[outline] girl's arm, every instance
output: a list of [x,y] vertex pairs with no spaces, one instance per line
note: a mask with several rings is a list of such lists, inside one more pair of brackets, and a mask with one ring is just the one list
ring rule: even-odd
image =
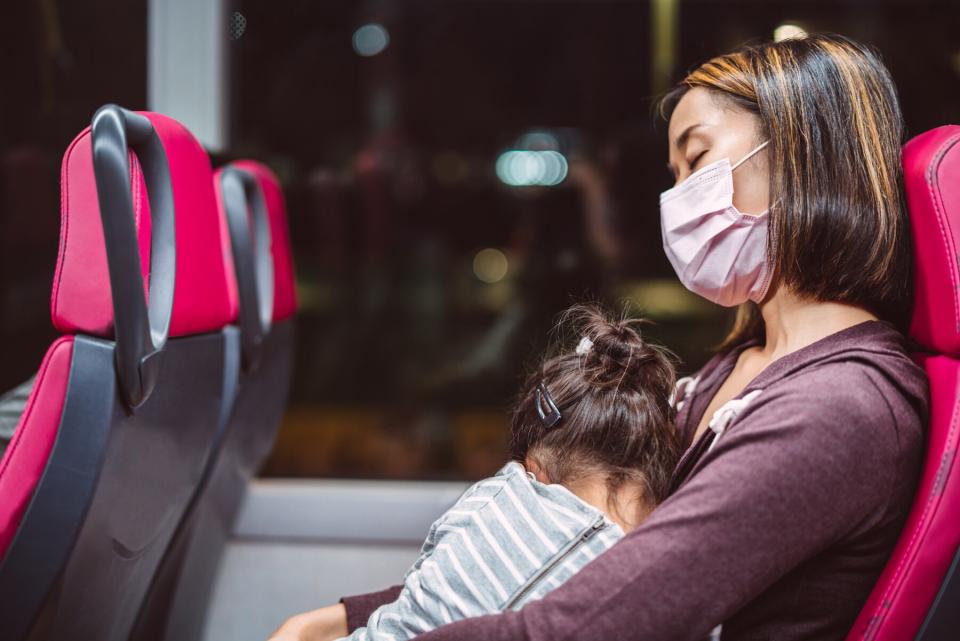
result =
[[347,624],[347,614],[342,603],[339,603],[297,615],[289,619],[271,635],[269,641],[332,641],[348,635]]
[[[351,633],[356,629],[365,625],[374,611],[381,606],[394,601],[398,598],[402,590],[403,584],[396,584],[378,591],[341,597],[338,602],[345,608],[347,629]],[[456,501],[442,516],[432,523],[418,557],[413,566],[408,570],[403,579],[419,567],[425,557],[430,554],[435,546],[439,527],[449,519],[450,511],[462,507],[465,499],[475,495],[479,491],[483,492],[485,484],[489,479],[484,479],[474,483],[461,494]]]

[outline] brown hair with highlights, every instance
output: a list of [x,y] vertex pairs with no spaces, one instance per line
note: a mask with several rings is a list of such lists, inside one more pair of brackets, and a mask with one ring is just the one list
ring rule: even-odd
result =
[[[667,121],[682,96],[691,88],[703,87],[715,92],[719,99],[758,115],[760,124],[755,143],[770,138],[770,232],[767,249],[774,268],[772,287],[786,286],[802,298],[857,304],[905,330],[912,301],[911,245],[902,185],[901,147],[906,134],[895,85],[877,50],[841,35],[827,33],[773,42],[751,43],[701,64],[657,102],[658,113]],[[763,337],[763,325],[757,304],[751,301],[739,306],[732,330],[716,349],[723,351],[749,338]]]

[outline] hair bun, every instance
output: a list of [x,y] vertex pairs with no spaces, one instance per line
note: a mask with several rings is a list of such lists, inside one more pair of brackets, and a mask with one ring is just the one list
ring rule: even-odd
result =
[[661,346],[645,341],[636,326],[651,323],[649,319],[638,317],[631,318],[624,316],[616,320],[610,318],[598,307],[589,303],[573,306],[565,315],[580,332],[580,342],[574,352],[580,356],[585,376],[594,384],[602,388],[615,386],[617,390],[647,388],[655,381],[664,381],[673,370],[672,353]]

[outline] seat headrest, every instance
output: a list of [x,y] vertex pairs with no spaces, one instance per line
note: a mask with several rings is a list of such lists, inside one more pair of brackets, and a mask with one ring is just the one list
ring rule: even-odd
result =
[[214,190],[219,213],[219,222],[221,229],[221,248],[225,269],[228,287],[228,300],[230,307],[230,313],[231,323],[236,323],[239,319],[239,313],[240,307],[238,285],[229,229],[221,183],[223,167],[214,170],[213,177]]
[[252,174],[258,182],[263,194],[270,224],[271,248],[274,264],[273,321],[280,321],[295,315],[297,305],[294,269],[288,226],[286,204],[279,181],[272,171],[262,163],[252,160],[239,160],[231,163],[232,167]]
[[[138,112],[150,120],[166,153],[175,205],[176,267],[174,298],[169,336],[182,336],[219,330],[231,321],[225,267],[220,253],[221,231],[213,189],[212,170],[208,156],[194,136],[177,121],[157,113]],[[93,164],[91,130],[89,126],[75,138],[64,155],[61,173],[61,228],[60,245],[51,299],[51,313],[54,325],[63,333],[82,333],[104,337],[113,336],[113,313],[108,267]],[[146,183],[136,156],[130,151],[130,177],[142,272],[146,284],[149,272],[151,244],[151,223]]]
[[902,152],[905,188],[913,238],[914,282],[914,305],[910,331],[911,337],[927,350],[956,357],[960,356],[960,259],[957,252],[960,239],[960,125],[945,125],[918,135],[905,144]]

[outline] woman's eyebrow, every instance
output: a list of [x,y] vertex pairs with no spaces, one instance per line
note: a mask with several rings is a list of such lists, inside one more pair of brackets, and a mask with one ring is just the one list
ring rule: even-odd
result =
[[704,126],[704,123],[696,123],[687,127],[676,139],[676,146],[678,149],[683,148],[687,144],[688,140],[694,129]]

